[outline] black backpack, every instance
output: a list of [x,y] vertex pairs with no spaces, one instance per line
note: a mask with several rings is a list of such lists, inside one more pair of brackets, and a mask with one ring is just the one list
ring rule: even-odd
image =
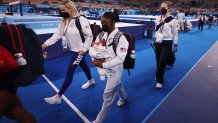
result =
[[[116,49],[119,43],[120,38],[123,34],[125,36],[129,44],[128,51],[127,49],[127,54],[124,61],[123,66],[124,64],[124,69],[127,69],[128,71],[129,76],[130,74],[130,69],[134,69],[135,63],[135,58],[132,58],[131,55],[135,55],[135,38],[132,34],[124,32],[122,32],[118,31],[115,36],[112,43],[109,45],[112,45],[114,51],[117,56],[116,51]],[[99,35],[100,40],[103,37],[104,33],[105,32],[101,32]]]
[[22,53],[24,58],[26,59],[27,63],[26,65],[18,66],[16,70],[3,78],[0,78],[1,83],[2,82],[12,82],[16,86],[24,87],[25,86],[31,85],[33,81],[37,79],[40,75],[44,74],[44,59],[42,54],[41,43],[38,37],[34,31],[32,29],[28,28],[24,25],[19,24],[21,25],[4,25],[0,26],[0,45],[1,45],[7,49],[8,49],[11,54]]
[[[83,17],[87,18],[85,15],[80,15],[79,17],[78,15],[75,19],[75,24],[76,26],[79,31],[80,35],[81,38],[83,43],[85,42],[85,39],[84,34],[83,34],[81,25],[80,21],[80,17],[82,16]],[[97,32],[95,32],[95,30],[91,28],[93,24],[92,24],[90,25],[89,25],[92,31],[93,37],[93,41],[95,41],[95,38],[98,37],[93,34],[97,33],[100,33],[101,31],[101,29],[97,29]]]
[[81,16],[77,16],[75,19],[75,23],[77,28],[78,29],[83,43],[85,42],[85,38],[83,32],[82,33],[82,28],[80,22],[80,17],[82,16],[86,18],[88,18],[84,15],[79,15]]

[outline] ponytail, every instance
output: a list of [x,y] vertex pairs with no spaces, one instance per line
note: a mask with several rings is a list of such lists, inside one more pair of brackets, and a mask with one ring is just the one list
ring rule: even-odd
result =
[[114,13],[116,17],[116,21],[114,22],[120,22],[119,14],[117,10],[113,10],[115,11],[112,13]]

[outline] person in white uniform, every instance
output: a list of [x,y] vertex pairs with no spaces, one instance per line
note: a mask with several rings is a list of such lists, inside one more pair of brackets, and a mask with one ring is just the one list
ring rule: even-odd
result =
[[[161,4],[161,16],[156,19],[156,33],[155,37],[156,37],[155,47],[157,68],[156,73],[156,78],[155,78],[157,83],[156,86],[158,89],[162,88],[162,86],[164,79],[165,68],[168,62],[172,57],[173,56],[172,54],[177,51],[178,41],[178,21],[172,17],[169,13],[170,12],[171,2],[167,1]],[[172,47],[173,44],[173,49]]]
[[[95,42],[93,42],[93,44],[89,51],[89,55],[90,55],[92,59],[106,59],[110,58],[110,53],[109,53],[107,48],[106,45],[106,40],[105,40],[107,37],[102,38],[104,37],[100,38],[97,38]],[[98,72],[100,76],[100,80],[105,80],[106,73],[106,69],[101,68],[97,67]],[[103,34],[105,33],[104,32],[102,32],[99,37],[103,36],[107,36]]]
[[200,13],[199,17],[197,18],[199,18],[198,23],[198,31],[201,31],[202,33],[204,25],[206,20],[206,18],[205,14],[201,13]]
[[184,15],[183,10],[180,10],[180,11],[177,16],[179,25],[179,29],[180,31],[184,31],[184,26],[185,14]]
[[[119,21],[119,17],[117,13],[111,12],[105,12],[101,19],[102,27],[103,32],[104,30],[104,34],[103,38],[105,37],[106,42],[106,46],[110,54],[111,55],[109,59],[95,59],[93,60],[93,64],[98,67],[103,68],[107,70],[107,83],[104,91],[103,98],[103,104],[101,110],[98,115],[97,118],[91,123],[101,123],[103,122],[113,103],[116,95],[116,93],[119,97],[119,101],[118,99],[117,106],[119,107],[123,106],[127,100],[127,95],[124,89],[123,85],[121,81],[121,77],[123,72],[123,63],[127,54],[127,52],[129,44],[127,40],[124,35],[121,36],[119,40],[118,46],[116,47],[116,51],[113,50],[113,46],[111,45],[113,42],[115,35],[120,31],[116,28],[115,27],[115,23]],[[96,41],[99,37],[99,34],[96,39]]]
[[192,29],[193,27],[192,23],[190,21],[186,20],[185,19],[184,25],[185,29],[184,30],[186,33]]
[[[57,32],[54,33],[52,37],[45,42],[42,46],[43,50],[44,49],[62,39],[62,44],[64,49],[70,51],[72,58],[71,60],[68,68],[66,77],[60,90],[55,96],[49,98],[45,98],[45,101],[50,104],[60,104],[62,99],[62,95],[70,85],[72,82],[74,73],[76,68],[80,65],[86,76],[88,80],[88,82],[83,85],[82,88],[85,89],[94,84],[95,84],[94,80],[92,78],[89,67],[88,67],[84,58],[86,53],[89,49],[90,48],[92,43],[93,37],[89,22],[85,17],[81,16],[78,15],[78,12],[74,4],[71,0],[66,0],[61,2],[60,6],[61,12],[61,16],[64,18],[58,28]],[[77,16],[81,25],[81,30],[84,36],[84,42],[83,44],[82,37],[75,23],[76,22],[75,20]]]

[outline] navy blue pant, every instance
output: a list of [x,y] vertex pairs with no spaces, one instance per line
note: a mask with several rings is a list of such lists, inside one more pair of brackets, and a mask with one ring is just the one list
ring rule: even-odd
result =
[[[72,82],[74,74],[75,71],[78,66],[79,65],[80,65],[86,76],[88,80],[92,79],[91,72],[90,74],[90,69],[86,63],[85,58],[85,54],[83,57],[81,61],[77,59],[81,59],[77,56],[79,56],[78,53],[79,52],[73,52],[71,51],[72,58],[68,67],[67,73],[65,74],[67,74],[61,89],[58,94],[61,95],[63,94],[70,85]],[[74,64],[76,62],[79,64]]]

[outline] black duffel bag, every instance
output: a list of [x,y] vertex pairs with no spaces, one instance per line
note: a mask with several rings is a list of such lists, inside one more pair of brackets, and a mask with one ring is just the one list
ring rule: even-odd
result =
[[27,86],[32,84],[33,81],[37,79],[40,75],[44,74],[44,62],[43,55],[41,47],[41,43],[38,37],[35,32],[31,29],[26,27],[26,26],[21,24],[19,25],[9,25],[5,24],[7,25],[1,25],[0,28],[0,45],[1,45],[14,55],[17,61],[17,69],[3,78],[0,78],[0,81],[5,82],[13,82],[16,86],[21,87]]

